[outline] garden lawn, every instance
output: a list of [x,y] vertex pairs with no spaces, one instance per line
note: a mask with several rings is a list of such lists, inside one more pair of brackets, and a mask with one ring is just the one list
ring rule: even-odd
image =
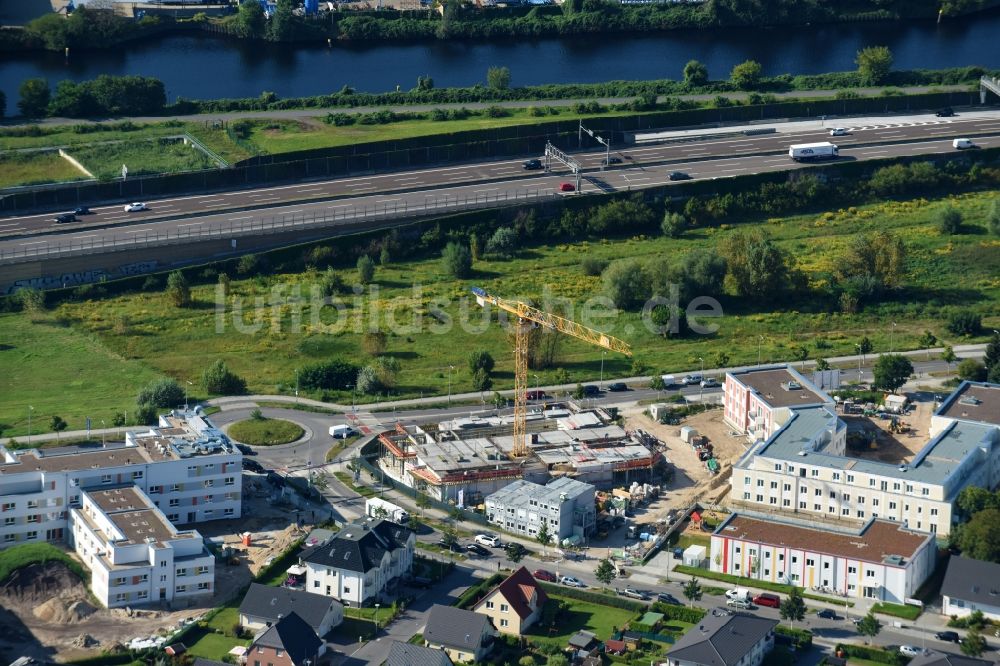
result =
[[34,152],[32,153],[10,153],[0,154],[0,188],[80,180],[88,177],[56,152]]
[[[0,150],[28,148],[57,147],[113,141],[128,141],[184,134],[187,124],[175,121],[161,123],[137,124],[131,130],[121,129],[121,125],[117,125],[118,129],[94,132],[89,131],[81,132],[74,131],[76,126],[65,125],[38,127],[35,136],[10,136],[0,129]],[[86,129],[94,129],[91,125]]]
[[303,436],[304,432],[303,428],[294,423],[282,419],[266,418],[256,419],[252,418],[234,423],[228,429],[228,434],[238,442],[255,446],[265,446],[285,444],[296,441]]
[[122,165],[127,166],[129,175],[134,176],[146,174],[172,173],[214,168],[218,166],[201,151],[191,145],[185,145],[181,140],[163,139],[141,141],[128,141],[117,143],[104,143],[75,147],[68,152],[99,179],[106,180],[121,177]]
[[249,645],[249,639],[239,639],[229,636],[216,633],[212,630],[198,627],[185,635],[184,641],[187,646],[187,653],[195,657],[200,657],[212,660],[221,661],[233,647]]
[[[579,264],[584,257],[602,259],[678,257],[693,250],[712,248],[732,230],[724,226],[690,230],[681,239],[639,237],[533,246],[522,250],[514,260],[477,260],[472,277],[457,281],[445,274],[438,256],[378,266],[374,290],[341,299],[342,308],[311,306],[309,290],[320,283],[320,272],[284,273],[232,281],[226,313],[216,314],[214,283],[194,286],[194,307],[176,308],[162,292],[144,292],[58,305],[54,315],[71,326],[59,331],[59,340],[42,341],[54,334],[15,315],[0,315],[0,339],[45,352],[20,368],[12,397],[0,404],[0,421],[22,430],[28,404],[34,405],[37,428],[44,428],[56,408],[64,418],[97,416],[129,403],[137,389],[126,366],[147,377],[163,374],[199,385],[203,370],[220,357],[247,382],[250,393],[294,393],[297,368],[332,359],[371,363],[360,334],[373,321],[386,325],[392,319],[386,352],[401,362],[391,396],[405,398],[473,391],[467,359],[470,350],[487,349],[496,361],[494,389],[513,388],[513,361],[507,331],[486,319],[468,290],[473,284],[508,298],[562,299],[567,314],[579,318],[587,301],[602,293],[601,278],[584,275]],[[919,199],[741,224],[741,228],[764,228],[816,286],[824,283],[852,238],[861,231],[888,230],[898,233],[908,246],[908,274],[900,296],[856,315],[828,311],[824,302],[759,302],[719,295],[724,313],[714,336],[666,340],[646,328],[638,312],[619,312],[597,302],[591,306],[590,324],[631,343],[636,360],[607,353],[604,365],[604,378],[666,372],[677,374],[697,367],[700,356],[709,364],[717,352],[726,352],[730,366],[757,363],[759,335],[762,363],[788,360],[796,347],[806,347],[811,359],[853,354],[856,342],[867,335],[878,352],[888,350],[891,329],[896,350],[918,347],[923,330],[932,330],[941,344],[966,344],[987,339],[954,337],[944,329],[947,307],[971,307],[984,314],[984,331],[1000,326],[1000,239],[984,234],[983,218],[996,193],[974,193],[933,201]],[[557,383],[563,370],[570,382],[590,382],[601,374],[601,350],[565,337],[559,340],[556,367],[532,372],[538,385]],[[935,229],[934,216],[947,202],[962,212],[971,233],[944,237]],[[334,391],[300,393],[345,404],[369,402],[386,396]],[[444,333],[429,312],[436,301],[453,324]],[[260,322],[260,326],[234,326],[236,298],[242,304],[242,323]],[[10,350],[0,352],[0,376],[9,376]],[[98,364],[79,348],[103,345]],[[349,285],[356,279],[353,267],[335,271]],[[282,300],[280,306],[271,306],[272,289]],[[255,310],[250,306],[258,297],[265,303]],[[95,395],[105,385],[111,394]]]
[[560,601],[565,603],[564,611],[559,614],[552,631],[548,631],[538,623],[526,634],[530,640],[549,643],[565,647],[570,637],[580,630],[587,630],[595,633],[599,640],[606,640],[610,637],[613,627],[621,628],[628,622],[636,617],[636,613],[626,610],[609,606],[595,604],[553,594],[549,594],[550,602]]

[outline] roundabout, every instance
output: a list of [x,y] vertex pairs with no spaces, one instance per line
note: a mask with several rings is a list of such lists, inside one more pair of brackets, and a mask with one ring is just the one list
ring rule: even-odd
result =
[[275,418],[252,418],[231,423],[226,430],[229,437],[240,443],[255,447],[260,446],[277,446],[297,442],[305,436],[305,429],[298,424],[288,420]]

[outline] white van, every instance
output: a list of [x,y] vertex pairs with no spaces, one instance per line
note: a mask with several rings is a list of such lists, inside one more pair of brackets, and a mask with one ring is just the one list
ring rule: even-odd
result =
[[350,426],[345,424],[331,426],[329,429],[329,435],[336,439],[345,439],[355,433],[354,429]]
[[972,140],[967,138],[957,138],[952,141],[953,148],[961,150],[964,149],[970,149],[976,147]]
[[481,545],[491,547],[501,547],[501,541],[499,536],[491,534],[483,533],[484,534],[479,534],[474,538],[475,542]]

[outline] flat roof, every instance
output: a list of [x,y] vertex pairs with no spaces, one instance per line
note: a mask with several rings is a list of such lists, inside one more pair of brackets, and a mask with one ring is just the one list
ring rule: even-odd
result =
[[75,452],[67,452],[68,447],[63,447],[57,455],[48,454],[45,450],[37,450],[33,449],[13,452],[16,462],[7,462],[0,465],[0,474],[12,474],[35,471],[55,472],[66,471],[84,471],[88,469],[95,469],[144,464],[151,462],[147,452],[141,447],[130,446],[128,447],[100,449],[96,450],[82,448]]
[[180,538],[192,538],[194,534],[178,533],[174,527],[162,517],[146,495],[133,486],[116,488],[82,491],[98,508],[124,535],[126,541],[116,540],[114,545],[125,545],[142,543],[151,539],[157,542]]
[[1000,426],[1000,385],[983,383],[963,382],[945,401],[935,414],[957,420],[991,424],[995,426]]
[[[934,537],[930,534],[918,534],[905,528],[899,523],[877,519],[871,521],[857,534],[840,533],[821,529],[809,528],[771,520],[762,520],[738,514],[734,514],[717,528],[713,535],[722,538],[731,538],[841,557],[900,566],[913,557],[928,540]],[[905,558],[903,562],[888,561],[893,557]]]
[[581,495],[595,490],[593,486],[567,477],[559,477],[544,485],[535,483],[522,479],[517,480],[487,496],[486,501],[507,505],[514,504],[518,505],[527,504],[531,499],[543,504],[553,504],[557,505],[561,504],[560,496],[564,494],[571,500]]
[[728,373],[737,381],[755,393],[771,407],[796,407],[834,403],[831,398],[799,373],[783,365],[777,368],[753,369]]

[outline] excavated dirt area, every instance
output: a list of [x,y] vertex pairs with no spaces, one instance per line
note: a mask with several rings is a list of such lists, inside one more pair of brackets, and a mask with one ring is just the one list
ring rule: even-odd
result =
[[891,419],[882,419],[876,416],[849,415],[840,413],[841,418],[847,423],[850,432],[874,432],[876,445],[874,449],[862,450],[849,448],[848,456],[890,463],[910,462],[928,442],[931,419],[934,409],[934,395],[928,392],[906,393],[911,402],[908,413],[897,418],[905,427],[905,433],[890,433]]

